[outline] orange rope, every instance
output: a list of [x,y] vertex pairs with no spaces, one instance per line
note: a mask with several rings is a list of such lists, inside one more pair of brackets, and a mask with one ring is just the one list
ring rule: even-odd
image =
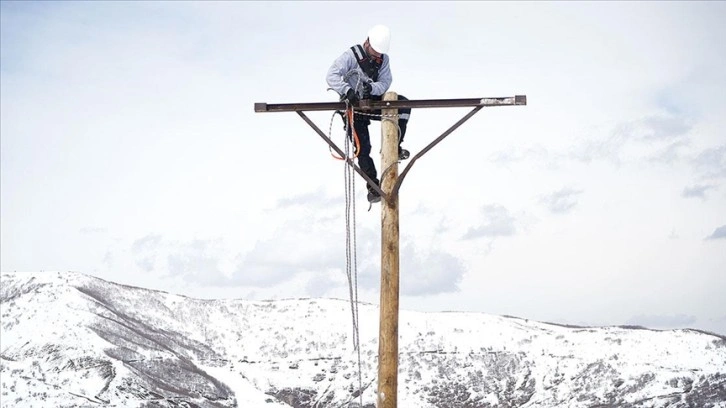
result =
[[[360,142],[356,131],[354,125],[354,117],[353,108],[351,105],[346,111],[347,118],[348,122],[347,123],[351,130],[355,144],[356,149],[355,150],[355,155],[351,158],[357,158],[359,154],[360,150]],[[343,158],[337,156],[331,152],[332,157],[338,160],[346,160]]]

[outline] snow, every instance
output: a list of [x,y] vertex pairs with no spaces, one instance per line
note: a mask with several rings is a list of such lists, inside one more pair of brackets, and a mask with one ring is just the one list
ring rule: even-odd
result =
[[480,100],[480,104],[483,105],[514,105],[515,103],[515,98],[513,97],[509,97],[507,98],[496,99],[492,98],[484,98]]
[[[154,385],[138,379],[138,370],[157,376],[156,367],[192,367],[181,372],[197,382],[187,388],[224,395],[224,386],[231,392],[224,406],[258,407],[285,406],[283,399],[296,389],[315,391],[308,398],[320,402],[334,391],[337,402],[358,402],[358,353],[353,347],[350,302],[336,299],[291,299],[274,301],[202,300],[118,285],[80,274],[66,273],[2,274],[2,334],[0,344],[2,351],[0,387],[4,401],[33,401],[39,406],[95,404],[113,400],[130,407],[152,397],[145,390]],[[469,400],[499,404],[523,394],[522,407],[556,406],[585,394],[592,401],[608,402],[608,396],[626,389],[622,402],[633,403],[652,397],[652,406],[667,406],[669,395],[680,395],[690,386],[709,376],[726,384],[726,340],[692,330],[659,331],[616,327],[567,327],[516,318],[473,313],[423,313],[400,311],[398,405],[427,407],[435,387],[444,395],[452,384],[463,384]],[[377,305],[359,304],[362,399],[365,404],[376,403],[376,390],[379,311]],[[224,384],[221,389],[208,382],[210,378]],[[188,400],[204,401],[201,395]],[[586,401],[570,406],[588,406]]]
[[225,367],[221,367],[201,366],[205,371],[224,383],[232,389],[236,398],[237,404],[242,407],[256,408],[261,407],[289,407],[287,405],[275,400],[269,396],[263,393],[256,387],[251,384],[240,375]]

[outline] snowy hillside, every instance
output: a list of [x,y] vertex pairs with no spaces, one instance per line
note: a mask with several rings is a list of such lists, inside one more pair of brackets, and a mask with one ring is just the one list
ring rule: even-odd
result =
[[[201,300],[115,284],[77,273],[1,274],[0,399],[3,407],[143,407],[148,406],[211,407],[356,407],[362,398],[364,407],[374,407],[377,367],[378,308],[374,305],[360,304],[362,379],[358,378],[358,353],[353,349],[350,303],[344,300],[307,299],[258,302],[227,300]],[[566,327],[514,318],[470,313],[419,313],[402,311],[400,317],[399,407],[495,407],[726,407],[726,338],[691,330],[656,331],[639,328],[592,328]]]

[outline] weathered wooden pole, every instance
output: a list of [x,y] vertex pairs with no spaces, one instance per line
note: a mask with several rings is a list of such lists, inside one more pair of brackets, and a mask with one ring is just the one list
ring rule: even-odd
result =
[[[398,109],[382,109],[381,131],[382,135],[381,182],[382,190],[388,198],[381,201],[381,244],[381,277],[379,339],[379,362],[377,400],[377,408],[397,408],[397,402],[399,291],[399,202],[397,193],[393,192],[398,176]],[[382,101],[397,101],[397,94],[393,92],[386,92]]]

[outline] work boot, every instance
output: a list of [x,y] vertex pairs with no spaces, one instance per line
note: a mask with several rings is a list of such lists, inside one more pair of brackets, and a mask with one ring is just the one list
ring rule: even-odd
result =
[[407,150],[399,146],[398,153],[399,151],[399,160],[405,160],[409,158],[410,156],[410,152]]
[[381,201],[381,197],[379,193],[374,189],[368,187],[368,191],[367,198],[370,203],[376,203]]

